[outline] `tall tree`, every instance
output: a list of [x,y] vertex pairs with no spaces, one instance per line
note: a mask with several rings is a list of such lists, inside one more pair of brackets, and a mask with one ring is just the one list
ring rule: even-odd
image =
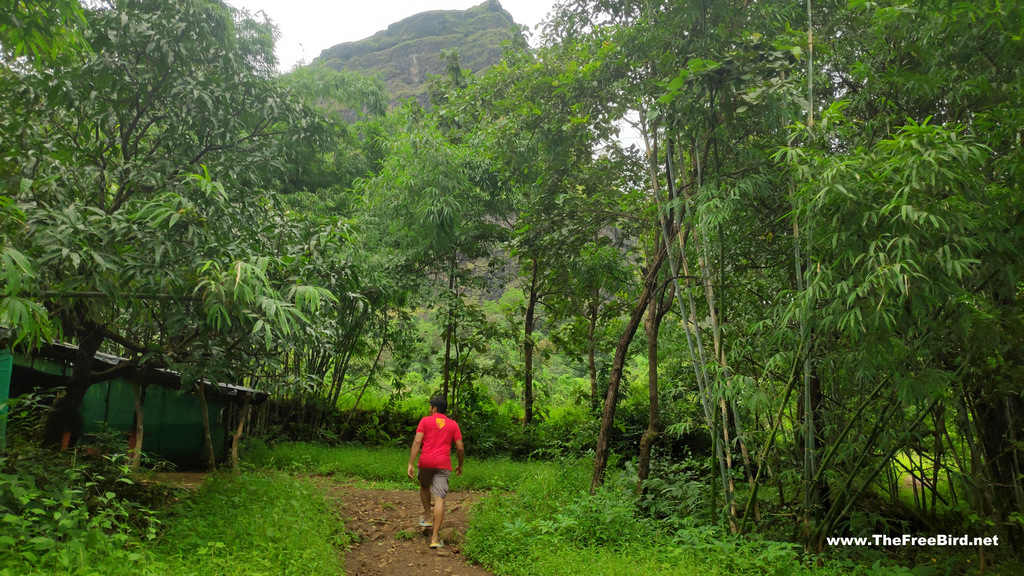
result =
[[473,279],[470,263],[486,255],[490,246],[505,235],[493,218],[502,202],[493,191],[479,186],[480,160],[474,149],[451,140],[438,126],[433,118],[411,104],[400,116],[405,123],[396,133],[377,177],[363,181],[361,189],[367,205],[366,222],[383,253],[390,255],[386,267],[408,292],[438,303],[444,315],[444,351],[441,359],[442,393],[450,393],[457,370],[460,329],[457,320],[465,310],[465,288]]
[[[788,4],[769,2],[730,7],[721,3],[626,1],[602,1],[576,4],[559,12],[549,31],[556,38],[598,43],[606,48],[603,61],[616,79],[617,96],[624,108],[634,110],[633,124],[644,140],[647,169],[647,200],[659,205],[659,220],[651,220],[670,251],[668,257],[706,426],[715,442],[720,478],[730,520],[734,515],[731,451],[735,442],[747,462],[742,410],[737,400],[746,394],[752,379],[742,371],[758,369],[743,364],[748,355],[730,352],[725,335],[742,338],[745,330],[727,328],[727,321],[739,326],[756,321],[737,313],[736,301],[723,298],[733,287],[757,282],[771,286],[769,293],[778,293],[788,279],[768,276],[778,265],[778,249],[756,240],[784,235],[776,219],[785,211],[784,172],[773,167],[769,150],[785,142],[785,127],[800,106],[792,100],[793,84],[785,79],[799,53],[798,37],[784,25],[794,12]],[[764,307],[745,305],[745,312],[759,313]],[[733,344],[739,351],[750,345],[741,340]]]
[[[1021,157],[1016,134],[1021,127],[1020,60],[1024,46],[1012,30],[1022,8],[993,2],[951,4],[925,1],[908,10],[895,2],[814,11],[825,43],[819,67],[831,72],[814,77],[820,97],[832,105],[798,136],[785,156],[795,170],[797,215],[801,233],[804,284],[796,299],[809,326],[810,377],[831,383],[831,396],[856,409],[851,413],[831,412],[817,427],[835,440],[822,451],[815,477],[835,479],[830,502],[823,502],[810,534],[811,546],[820,550],[824,538],[878,478],[901,466],[899,454],[931,453],[931,475],[916,465],[910,472],[921,479],[952,468],[972,508],[1019,547],[1024,538],[1007,518],[1022,511],[1024,493],[1019,478],[1020,449],[1005,432],[1022,426],[1021,387],[1013,385],[1022,367],[1013,342],[1020,337],[1019,258],[1010,255],[1022,232],[1018,194]],[[955,443],[941,432],[948,424],[967,440],[964,455],[956,466],[944,463]],[[848,438],[870,437],[883,454],[853,449]],[[878,419],[858,420],[857,415],[881,411]],[[926,488],[935,500],[937,485]]]
[[613,220],[616,213],[597,209],[607,199],[618,178],[608,176],[609,156],[594,158],[600,143],[608,142],[613,132],[611,106],[592,89],[599,81],[595,54],[585,51],[586,46],[565,46],[548,54],[507,53],[505,60],[449,103],[449,114],[460,119],[461,126],[473,127],[473,145],[486,153],[486,162],[498,179],[498,190],[508,198],[510,208],[503,216],[511,233],[508,249],[518,262],[526,303],[522,326],[524,425],[529,426],[534,420],[534,374],[535,332],[543,301],[570,283],[567,272],[573,268],[583,246],[591,242]]
[[[304,283],[265,236],[239,237],[237,230],[259,230],[266,221],[270,200],[262,191],[276,182],[283,166],[304,147],[317,146],[326,134],[305,108],[267,76],[274,60],[252,30],[266,24],[235,17],[223,4],[197,1],[168,3],[125,0],[86,10],[86,39],[93,50],[57,60],[44,67],[3,75],[4,109],[21,113],[2,116],[3,156],[10,161],[3,187],[23,208],[25,225],[7,238],[35,267],[30,293],[80,346],[72,377],[48,424],[48,439],[54,442],[71,423],[88,386],[141,365],[174,365],[202,360],[205,366],[217,365],[214,347],[229,355],[250,337],[294,332],[306,319],[301,310],[315,308],[328,294]],[[107,343],[130,356],[129,361],[105,373],[92,373],[92,355]]]

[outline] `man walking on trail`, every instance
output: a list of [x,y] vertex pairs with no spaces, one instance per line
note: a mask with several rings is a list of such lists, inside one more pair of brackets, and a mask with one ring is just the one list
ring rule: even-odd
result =
[[[418,479],[420,486],[420,495],[424,512],[419,522],[421,527],[433,527],[430,548],[441,548],[445,545],[438,537],[444,514],[444,503],[448,490],[448,482],[451,470],[451,445],[454,440],[456,446],[458,462],[456,474],[461,476],[465,455],[461,432],[457,423],[446,416],[447,402],[445,396],[436,396],[430,400],[430,415],[420,420],[411,449],[407,473],[410,478]],[[422,453],[418,465],[418,474],[414,477],[414,463],[422,445]],[[431,495],[435,497],[431,512]]]

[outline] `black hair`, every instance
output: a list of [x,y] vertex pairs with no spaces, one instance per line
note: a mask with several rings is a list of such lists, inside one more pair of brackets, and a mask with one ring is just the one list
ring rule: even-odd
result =
[[447,409],[447,401],[445,395],[439,395],[434,397],[429,401],[430,405],[437,409],[438,412],[444,414]]

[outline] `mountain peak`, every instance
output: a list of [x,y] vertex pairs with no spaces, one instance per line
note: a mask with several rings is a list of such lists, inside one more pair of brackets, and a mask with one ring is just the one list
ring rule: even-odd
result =
[[512,41],[525,47],[526,43],[519,26],[497,0],[488,0],[467,10],[435,10],[414,15],[392,24],[388,28],[360,41],[342,43],[322,51],[318,59],[333,68],[350,70],[369,75],[378,75],[385,81],[392,93],[394,103],[414,96],[423,106],[428,103],[426,82],[429,76],[444,74],[444,65],[439,57],[442,50],[454,50],[458,52],[463,67],[476,73],[488,68],[501,59],[503,42]]

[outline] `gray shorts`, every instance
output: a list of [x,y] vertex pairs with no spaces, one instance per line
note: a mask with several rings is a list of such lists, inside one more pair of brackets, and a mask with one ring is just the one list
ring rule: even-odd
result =
[[449,484],[450,470],[433,468],[418,468],[418,479],[421,487],[425,488],[429,486],[431,494],[438,498],[445,499],[448,492]]

